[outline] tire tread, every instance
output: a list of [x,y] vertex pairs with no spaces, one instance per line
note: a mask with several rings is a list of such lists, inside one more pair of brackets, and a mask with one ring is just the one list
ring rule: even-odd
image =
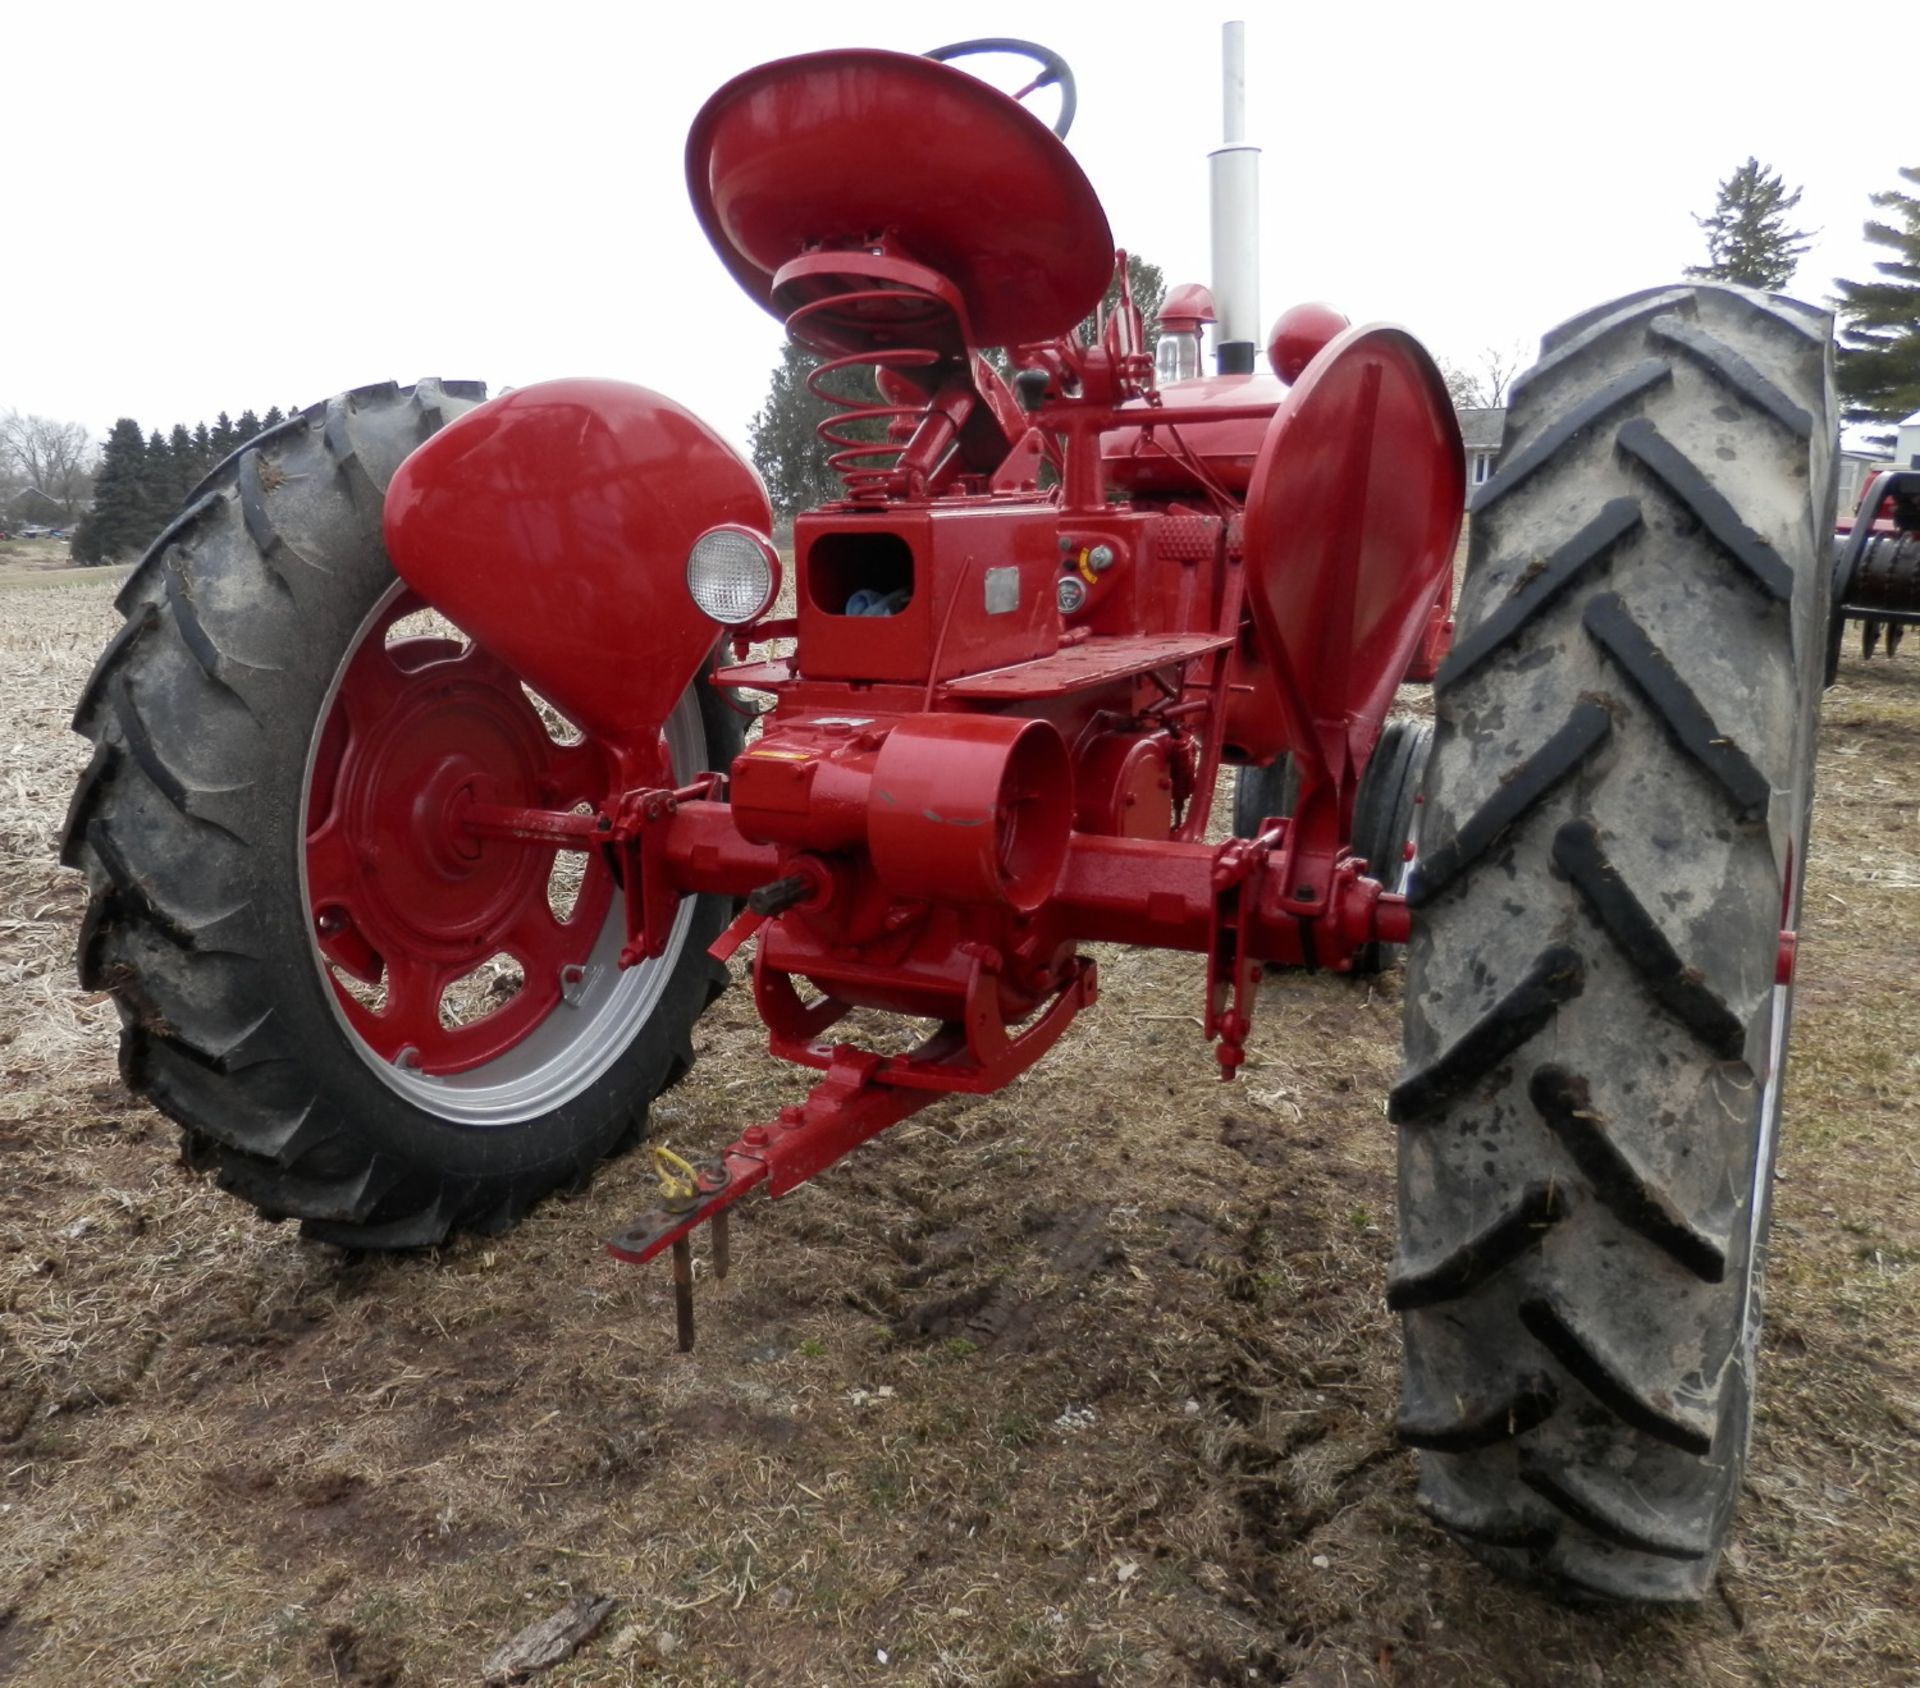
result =
[[[1654,288],[1568,320],[1513,389],[1508,458],[1476,502],[1459,642],[1436,678],[1436,738],[1407,983],[1407,1062],[1388,1109],[1400,1127],[1402,1218],[1388,1295],[1406,1335],[1401,1437],[1421,1449],[1422,1506],[1496,1568],[1581,1599],[1697,1601],[1710,1585],[1743,1467],[1751,1395],[1748,1280],[1760,1255],[1767,1171],[1750,1132],[1773,1050],[1774,932],[1803,843],[1815,708],[1805,669],[1824,617],[1821,524],[1833,387],[1824,317],[1794,303],[1736,288]],[[1581,987],[1549,991],[1543,956]]]

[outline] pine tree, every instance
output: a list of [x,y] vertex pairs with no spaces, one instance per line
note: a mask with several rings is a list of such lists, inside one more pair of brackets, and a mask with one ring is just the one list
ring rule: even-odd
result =
[[221,411],[211,432],[212,455],[215,462],[224,460],[238,445],[239,439],[234,425],[226,412]]
[[142,469],[146,529],[140,541],[142,548],[161,530],[176,511],[178,502],[174,494],[175,476],[172,454],[165,436],[156,427],[147,439]]
[[286,419],[284,414],[279,407],[273,406],[261,419],[261,427],[262,431],[276,427]]
[[[840,413],[840,408],[818,397],[806,384],[823,360],[819,355],[790,341],[783,349],[781,363],[773,370],[767,401],[748,426],[752,460],[765,483],[776,515],[786,518],[841,494],[841,481],[825,462],[831,448],[816,435],[816,424]],[[867,396],[860,402],[878,404],[877,397]]]
[[168,451],[171,474],[170,489],[170,503],[176,509],[183,503],[200,478],[201,473],[192,437],[184,425],[175,423],[168,438]]
[[[1870,219],[1863,230],[1870,243],[1887,249],[1889,256],[1873,263],[1882,279],[1863,282],[1842,280],[1837,283],[1842,335],[1837,377],[1849,422],[1897,423],[1920,410],[1920,196],[1897,189],[1871,195],[1871,205],[1892,215],[1888,220]],[[1920,189],[1920,166],[1899,169],[1902,180]]]
[[208,425],[202,420],[194,429],[193,444],[196,467],[200,476],[204,476],[215,462],[211,435]]
[[257,436],[262,431],[262,424],[254,412],[250,409],[244,411],[235,427],[236,444],[244,444]]
[[[1166,293],[1164,274],[1160,267],[1130,252],[1126,260],[1126,271],[1132,297],[1142,316],[1148,354],[1152,353],[1157,346],[1160,334],[1158,315]],[[1098,309],[1081,324],[1079,330],[1082,339],[1089,344],[1097,343],[1099,320],[1114,308],[1119,298],[1119,276],[1116,268]]]
[[1719,185],[1715,209],[1709,216],[1693,218],[1707,234],[1708,264],[1686,268],[1687,276],[1772,290],[1788,284],[1808,246],[1809,231],[1786,228],[1787,216],[1801,199],[1801,189],[1787,190],[1780,176],[1751,157]]
[[130,557],[143,548],[149,536],[146,488],[147,443],[137,422],[130,418],[118,419],[106,440],[95,484],[92,507],[77,528],[71,548],[74,561],[85,563],[108,562]]

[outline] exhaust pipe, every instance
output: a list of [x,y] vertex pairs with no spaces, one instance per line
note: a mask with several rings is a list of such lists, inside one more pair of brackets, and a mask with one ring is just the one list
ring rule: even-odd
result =
[[1223,145],[1210,154],[1212,291],[1216,314],[1216,363],[1220,374],[1251,374],[1261,333],[1259,318],[1259,147],[1246,144],[1245,99],[1245,23],[1237,19],[1223,25]]

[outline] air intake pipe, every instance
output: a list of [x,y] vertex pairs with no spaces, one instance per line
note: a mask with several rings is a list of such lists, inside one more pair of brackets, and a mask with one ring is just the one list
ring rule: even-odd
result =
[[1246,143],[1245,94],[1245,23],[1236,19],[1223,25],[1223,145],[1210,154],[1212,291],[1216,314],[1216,362],[1221,374],[1252,373],[1262,328],[1259,317],[1259,148]]

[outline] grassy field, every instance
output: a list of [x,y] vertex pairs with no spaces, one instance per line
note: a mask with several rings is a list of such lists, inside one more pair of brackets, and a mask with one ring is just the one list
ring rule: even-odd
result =
[[108,581],[116,583],[127,573],[125,565],[110,565],[106,567],[72,567],[68,542],[43,539],[0,540],[0,590],[95,585]]
[[[1488,1578],[1415,1510],[1412,1459],[1392,1443],[1398,1341],[1381,1299],[1392,1225],[1392,1149],[1381,1101],[1397,1064],[1398,985],[1285,976],[1268,984],[1242,1082],[1221,1087],[1198,1035],[1199,967],[1188,957],[1104,954],[1104,1001],[1034,1074],[996,1098],[937,1106],[782,1203],[742,1209],[727,1288],[702,1287],[699,1353],[675,1354],[665,1276],[611,1263],[598,1241],[647,1202],[647,1171],[630,1159],[504,1239],[466,1239],[430,1258],[350,1257],[264,1223],[178,1163],[170,1128],[118,1084],[111,1003],[76,992],[69,967],[81,891],[52,855],[82,747],[66,715],[113,618],[109,585],[13,581],[0,603],[0,1683],[472,1685],[490,1649],[579,1594],[618,1602],[601,1631],[542,1684],[978,1684],[1001,1688],[1125,1688],[1148,1684],[1449,1685],[1910,1685],[1920,1680],[1920,992],[1920,656],[1846,667],[1828,701],[1755,1451],[1736,1539],[1712,1603],[1677,1615],[1565,1611]],[[659,1120],[673,1144],[704,1149],[798,1093],[735,991],[702,1023],[702,1063]]]

